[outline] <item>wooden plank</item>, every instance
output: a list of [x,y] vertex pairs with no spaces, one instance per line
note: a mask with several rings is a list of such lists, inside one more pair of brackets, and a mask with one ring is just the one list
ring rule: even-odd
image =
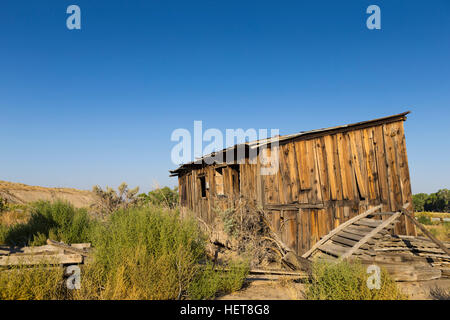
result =
[[280,186],[280,190],[283,190],[282,194],[284,197],[281,202],[285,203],[289,203],[293,202],[291,185],[291,178],[288,165],[289,150],[288,144],[280,146],[280,164],[279,173],[280,181],[279,179]]
[[351,247],[355,245],[359,240],[352,240],[347,238],[341,237],[339,234],[334,236],[330,239],[334,242],[335,242],[346,245]]
[[303,232],[302,209],[298,209],[297,216],[297,242],[298,248],[297,255],[301,256],[305,251],[306,253],[307,248],[304,247],[303,240]]
[[30,247],[14,248],[12,249],[11,254],[51,254],[64,253],[64,250],[53,246],[47,245],[42,246]]
[[348,232],[344,230],[340,232],[335,236],[337,236],[345,238],[356,241],[357,242],[365,236]]
[[356,140],[355,142],[358,155],[359,165],[362,179],[362,183],[364,186],[365,191],[366,189],[366,195],[362,197],[365,199],[370,199],[369,181],[368,176],[368,169],[366,163],[366,155],[365,150],[363,145],[364,145],[362,130],[358,130],[353,132],[354,136]]
[[343,143],[345,143],[347,151],[346,159],[348,166],[350,180],[351,186],[351,193],[349,194],[350,200],[360,201],[360,197],[359,188],[357,182],[356,171],[353,156],[351,144],[351,138],[349,134],[348,133],[344,133],[343,138],[344,136],[344,140]]
[[368,175],[369,195],[369,199],[373,200],[379,198],[379,191],[375,159],[375,153],[373,141],[373,132],[372,128],[367,128],[362,131],[363,147],[365,152],[366,166]]
[[397,213],[385,220],[378,226],[375,228],[365,236],[354,246],[347,252],[342,256],[339,258],[344,259],[345,259],[349,257],[376,234],[396,219],[402,215],[402,213],[401,212],[397,212]]
[[427,281],[441,278],[441,272],[438,268],[434,268],[428,264],[408,263],[384,263],[368,261],[363,261],[364,265],[370,264],[374,264],[378,265],[387,271],[393,280],[398,281]]
[[299,201],[300,189],[300,183],[299,168],[297,162],[296,156],[295,145],[294,143],[290,143],[286,146],[288,146],[288,153],[287,162],[289,173],[291,185],[291,193],[292,201],[297,202]]
[[276,203],[278,204],[267,204],[264,208],[264,209],[271,210],[285,210],[306,209],[320,209],[324,208],[324,204],[312,204],[304,203],[306,204],[300,203],[282,204]]
[[[407,202],[412,204],[412,196],[410,176],[409,173],[408,161],[407,154],[405,137],[403,125],[403,122],[398,122],[397,125],[398,133],[395,137],[395,141],[396,145],[398,159],[397,162],[399,163],[401,187],[403,202]],[[416,235],[416,231],[415,226],[405,215],[403,219],[404,224],[405,222],[406,232],[409,235]],[[412,206],[411,204],[411,210]]]
[[322,193],[322,201],[330,201],[330,192],[327,169],[327,164],[325,146],[323,142],[323,138],[319,139],[315,139],[314,149],[317,167],[319,175],[320,182]]
[[319,229],[319,237],[321,238],[327,234],[333,229],[331,228],[330,227],[330,221],[328,221],[332,218],[327,214],[327,210],[323,209],[319,210],[317,210],[318,219]]
[[300,186],[302,190],[307,190],[311,188],[311,182],[309,173],[310,169],[308,166],[307,158],[308,158],[306,145],[306,141],[299,141],[295,143],[295,147],[297,162],[298,167],[299,165],[300,182]]
[[399,187],[398,173],[396,161],[396,156],[394,147],[393,138],[392,138],[396,133],[391,130],[394,129],[390,126],[384,125],[383,130],[385,146],[385,150],[388,167],[388,177],[389,181],[390,189],[391,211],[396,211],[400,210],[402,206],[402,202],[400,186]]
[[324,141],[326,153],[327,168],[328,174],[328,179],[330,186],[331,199],[333,200],[337,200],[338,198],[337,183],[335,173],[335,163],[333,147],[333,141],[331,136],[324,136]]
[[312,177],[313,181],[312,186],[313,184],[312,192],[316,193],[315,194],[314,200],[313,198],[314,203],[323,203],[322,187],[322,183],[320,177],[320,170],[319,161],[316,154],[315,149],[316,141],[312,140],[310,142],[310,147],[311,151],[310,156],[312,158],[311,160],[313,164],[313,168]]
[[[266,203],[278,203],[280,202],[278,192],[277,175],[276,173],[274,174],[267,175],[261,176],[264,180],[265,200]],[[265,154],[267,158],[265,162],[267,163],[267,166],[270,166],[269,161],[271,159],[272,151],[269,147],[267,150],[266,148]]]
[[[338,257],[343,256],[347,251],[347,249],[343,247],[332,243],[328,242],[322,245],[317,249],[333,255],[334,255]],[[351,247],[346,247],[349,248]]]
[[349,156],[348,146],[344,136],[341,132],[337,136],[337,145],[339,162],[340,172],[342,184],[342,193],[343,199],[353,199],[352,175],[351,168],[349,161],[348,162]]
[[271,213],[272,219],[272,226],[275,232],[279,236],[280,236],[281,220],[281,212],[279,211],[275,211]]
[[[305,273],[297,272],[281,270],[274,270],[254,269],[250,269],[249,272],[251,274],[265,274],[282,275],[297,276],[301,278],[306,278],[309,276]],[[221,268],[217,270],[226,270]]]
[[378,180],[379,192],[381,199],[381,203],[385,203],[388,205],[383,205],[383,210],[390,210],[389,201],[389,189],[387,172],[387,168],[384,143],[383,134],[383,130],[381,126],[379,126],[374,128],[374,134],[375,156],[376,164],[378,175]]
[[[392,141],[393,149],[393,160],[395,171],[393,177],[396,181],[396,186],[397,184],[399,190],[395,189],[395,195],[396,201],[398,206],[401,206],[409,200],[404,197],[403,190],[404,190],[402,178],[402,174],[400,164],[401,157],[399,153],[400,153],[399,147],[397,143],[397,138],[400,133],[398,126],[399,123],[392,123],[388,125],[389,129],[390,135]],[[406,217],[402,216],[399,220],[403,223],[398,224],[397,230],[399,234],[407,234],[406,225]]]
[[336,185],[337,189],[336,192],[337,200],[342,200],[343,198],[343,189],[344,187],[342,182],[340,165],[338,147],[337,137],[336,135],[332,135],[333,150],[334,168],[334,174],[336,178]]
[[330,263],[334,263],[338,260],[337,259],[336,257],[325,253],[317,250],[311,258],[313,260],[318,261],[324,261]]
[[351,225],[353,226],[349,226],[346,228],[345,229],[346,232],[355,234],[364,236],[365,235],[369,232],[373,230],[373,228],[368,228],[370,227]]
[[338,227],[333,230],[327,235],[324,237],[318,242],[309,250],[305,253],[302,257],[306,258],[315,250],[324,243],[329,240],[332,236],[336,234],[342,230],[346,227],[352,224],[356,221],[369,215],[375,212],[381,208],[381,205],[374,207],[371,209],[343,223]]
[[[282,171],[281,158],[280,160],[279,169],[277,170],[275,184],[279,185],[278,186],[278,191],[279,201],[282,203],[286,203],[287,199],[286,190],[283,181]],[[281,154],[281,149],[280,152]]]
[[371,227],[376,227],[382,223],[382,221],[381,220],[365,219],[361,219],[354,223],[357,225],[359,225]]
[[49,264],[77,264],[83,262],[83,257],[79,254],[59,254],[49,255],[44,254],[40,255],[20,255],[0,256],[0,266],[23,265]]
[[318,174],[317,169],[315,164],[314,149],[314,144],[312,140],[305,141],[306,151],[306,160],[307,166],[309,170],[308,172],[310,183],[310,188],[307,193],[307,203],[316,203],[321,202],[320,197],[319,199],[320,185],[318,179]]
[[295,252],[297,252],[298,248],[297,241],[297,215],[298,209],[296,210],[285,211],[285,219],[284,224],[285,222],[286,238],[286,245]]
[[78,254],[86,257],[90,255],[89,254],[87,251],[73,247],[69,245],[49,239],[47,239],[47,244],[55,247],[63,249],[66,251]]
[[303,226],[302,230],[303,234],[303,244],[304,248],[309,249],[311,246],[311,224],[310,213],[311,209],[302,209],[302,214],[301,214],[303,222]]
[[359,153],[357,145],[360,144],[360,138],[357,142],[357,138],[361,135],[356,136],[355,132],[349,132],[348,134],[350,142],[351,148],[352,162],[352,166],[356,177],[356,181],[360,196],[365,199],[367,196],[367,190],[364,178],[362,173],[361,166],[361,160],[362,162],[360,151]]
[[312,243],[315,243],[320,240],[319,235],[318,237],[317,223],[317,219],[316,210],[312,209],[311,211],[310,209],[310,239]]

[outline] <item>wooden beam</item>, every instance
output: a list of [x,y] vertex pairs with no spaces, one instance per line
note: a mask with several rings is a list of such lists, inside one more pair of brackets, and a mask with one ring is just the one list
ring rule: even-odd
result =
[[77,264],[83,262],[83,257],[78,254],[54,254],[50,255],[46,254],[39,255],[16,255],[4,256],[0,257],[0,266],[23,265],[51,264]]
[[49,239],[47,239],[47,244],[59,248],[63,249],[66,251],[81,255],[82,256],[88,257],[89,255],[89,253],[81,249],[76,248],[66,244]]
[[353,247],[340,257],[340,259],[345,259],[349,257],[354,253],[363,245],[375,235],[380,231],[382,230],[395,220],[403,214],[401,212],[397,212],[397,213],[393,215],[384,221],[361,239],[358,243],[353,246]]
[[[250,269],[248,274],[255,274],[253,275],[259,274],[264,275],[262,274],[279,275],[294,276],[305,279],[309,277],[308,273],[304,272],[297,272],[281,270],[275,270],[255,269]],[[231,269],[226,267],[223,267],[215,269],[215,271],[231,271]]]
[[330,239],[331,237],[339,232],[346,227],[352,224],[356,221],[369,215],[380,209],[381,209],[382,205],[378,205],[378,206],[368,210],[361,214],[352,218],[338,226],[337,228],[333,229],[330,233],[325,236],[319,241],[309,250],[304,254],[301,256],[304,258],[308,258],[314,250],[315,250],[321,245]]
[[324,205],[320,203],[318,204],[313,204],[301,203],[297,204],[293,203],[294,204],[268,204],[264,206],[265,211],[266,210],[288,210],[309,209],[323,209]]

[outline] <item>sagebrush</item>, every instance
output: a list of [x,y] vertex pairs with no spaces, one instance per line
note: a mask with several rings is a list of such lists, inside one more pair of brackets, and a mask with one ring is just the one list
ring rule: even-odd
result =
[[92,221],[85,213],[62,202],[53,203],[37,203],[35,212],[27,225],[14,225],[7,235],[21,241],[38,244],[46,239],[46,235],[67,243],[80,242],[91,242],[94,248],[92,260],[87,264],[81,266],[81,290],[64,290],[63,284],[62,269],[43,266],[37,268],[19,267],[12,270],[0,271],[0,290],[2,299],[207,299],[237,290],[241,287],[248,272],[248,263],[241,261],[222,267],[213,268],[206,255],[206,238],[194,220],[181,219],[178,211],[158,206],[135,207],[116,211],[100,222]]
[[87,210],[83,209],[77,209],[67,202],[59,200],[53,203],[46,201],[40,201],[31,205],[31,215],[29,219],[26,223],[18,223],[6,228],[4,227],[0,228],[0,233],[3,237],[2,242],[6,244],[18,246],[37,245],[44,245],[49,238],[58,241],[62,241],[66,243],[74,243],[89,242],[90,238],[90,233],[95,221],[89,217]]
[[306,286],[305,295],[307,299],[314,300],[402,300],[407,298],[397,287],[395,282],[391,279],[388,273],[382,269],[381,276],[381,284],[380,289],[370,289],[367,284],[367,280],[369,276],[366,269],[368,268],[357,262],[348,262],[344,261],[339,263],[315,262],[313,264],[311,281]]

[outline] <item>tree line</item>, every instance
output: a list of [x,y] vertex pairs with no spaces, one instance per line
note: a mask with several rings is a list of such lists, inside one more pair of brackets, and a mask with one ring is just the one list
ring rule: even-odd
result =
[[419,212],[423,211],[436,212],[450,212],[450,190],[446,189],[442,189],[434,193],[429,194],[423,193],[413,194],[413,201],[414,211]]

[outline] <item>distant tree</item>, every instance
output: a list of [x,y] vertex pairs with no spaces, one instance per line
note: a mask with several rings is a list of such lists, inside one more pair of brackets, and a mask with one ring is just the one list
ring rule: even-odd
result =
[[141,202],[148,203],[153,205],[162,206],[172,209],[176,207],[178,204],[179,197],[178,192],[178,186],[173,189],[167,187],[159,188],[155,189],[147,193],[148,194],[143,193],[139,195]]
[[442,189],[438,191],[438,192],[430,194],[426,199],[424,205],[424,211],[446,212],[450,212],[450,190],[446,189]]
[[419,193],[412,196],[414,210],[415,212],[419,212],[424,211],[424,206],[427,199],[429,197],[428,194],[424,193]]
[[103,215],[107,215],[112,213],[117,210],[121,209],[125,209],[138,203],[138,199],[137,195],[139,191],[139,186],[133,189],[129,189],[127,184],[124,181],[118,188],[117,192],[112,188],[108,187],[104,190],[99,186],[94,186],[92,191],[97,197],[97,201],[93,207],[97,212]]

